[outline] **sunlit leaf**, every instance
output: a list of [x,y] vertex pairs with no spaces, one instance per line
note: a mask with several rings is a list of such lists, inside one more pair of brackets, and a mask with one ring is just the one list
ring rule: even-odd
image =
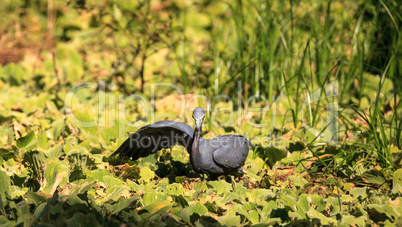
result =
[[10,193],[9,189],[10,185],[10,178],[6,173],[1,170],[0,171],[0,195],[4,198],[5,196],[5,192]]
[[55,161],[48,163],[45,172],[46,181],[46,185],[43,190],[44,193],[49,194],[53,194],[57,188],[59,186],[63,186],[67,181],[67,164],[66,166],[64,162],[58,162]]
[[148,182],[152,179],[154,178],[155,174],[150,168],[145,166],[146,167],[141,168],[140,176],[142,177],[139,179],[145,181],[143,182]]
[[240,217],[235,215],[236,214],[231,213],[229,214],[227,214],[223,216],[219,219],[219,221],[222,225],[231,226],[236,226],[240,225]]
[[392,193],[396,194],[397,193],[402,193],[402,169],[399,169],[395,171],[393,177],[393,184]]

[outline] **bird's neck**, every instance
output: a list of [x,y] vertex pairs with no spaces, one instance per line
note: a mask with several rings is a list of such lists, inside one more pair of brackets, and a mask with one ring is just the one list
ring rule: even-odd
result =
[[196,127],[194,131],[192,147],[190,155],[191,156],[190,159],[192,159],[191,161],[193,162],[193,159],[198,159],[200,156],[199,147],[201,135],[202,129],[202,127]]

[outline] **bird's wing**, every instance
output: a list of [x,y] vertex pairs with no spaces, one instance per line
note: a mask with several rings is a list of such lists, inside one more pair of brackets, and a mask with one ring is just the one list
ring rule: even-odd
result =
[[228,136],[223,136],[212,139],[211,141],[215,139],[219,141],[221,147],[216,150],[213,154],[213,158],[215,162],[227,168],[236,169],[243,165],[247,157],[249,151],[249,147],[251,144],[247,139],[242,136],[238,135],[226,135]]
[[163,148],[168,148],[178,143],[186,147],[188,152],[191,148],[191,144],[193,136],[194,130],[188,125],[183,123],[172,121],[158,121],[156,123],[144,126],[134,133],[132,133],[128,139],[112,154],[112,156],[118,154],[122,157],[123,156],[131,157],[134,161],[141,157],[145,157],[151,154],[155,153],[159,150]]

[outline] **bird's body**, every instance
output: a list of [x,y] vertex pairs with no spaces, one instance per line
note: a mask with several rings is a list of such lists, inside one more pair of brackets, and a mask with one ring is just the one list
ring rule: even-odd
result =
[[238,171],[242,171],[241,167],[244,163],[248,154],[251,144],[245,137],[238,135],[227,135],[221,136],[211,139],[201,139],[202,123],[205,113],[201,107],[194,110],[193,117],[196,122],[196,127],[194,131],[189,125],[183,123],[172,121],[161,121],[142,127],[136,132],[131,134],[129,138],[112,154],[117,154],[130,157],[134,160],[150,155],[163,148],[168,148],[178,143],[184,146],[190,154],[190,161],[195,171],[215,177],[232,173]]
[[190,154],[190,160],[194,168],[197,172],[204,173],[210,176],[217,176],[229,174],[238,171],[242,171],[241,167],[244,163],[248,154],[250,144],[248,140],[242,136],[232,135],[225,135],[210,139],[206,139],[200,138],[199,148],[198,152],[193,149]]

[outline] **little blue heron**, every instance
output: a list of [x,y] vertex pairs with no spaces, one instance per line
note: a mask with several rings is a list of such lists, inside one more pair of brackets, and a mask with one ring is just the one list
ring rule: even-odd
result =
[[112,155],[118,154],[121,156],[131,157],[133,161],[152,154],[163,148],[168,148],[178,143],[184,146],[190,154],[190,161],[195,171],[202,174],[206,174],[210,177],[217,177],[221,175],[225,175],[239,171],[245,172],[241,167],[244,163],[247,157],[251,143],[244,137],[240,135],[224,135],[209,140],[201,138],[202,127],[202,123],[205,116],[205,112],[203,108],[197,107],[194,110],[192,115],[195,121],[195,131],[188,125],[183,123],[172,121],[159,121],[153,124],[147,125],[141,128],[130,136]]

